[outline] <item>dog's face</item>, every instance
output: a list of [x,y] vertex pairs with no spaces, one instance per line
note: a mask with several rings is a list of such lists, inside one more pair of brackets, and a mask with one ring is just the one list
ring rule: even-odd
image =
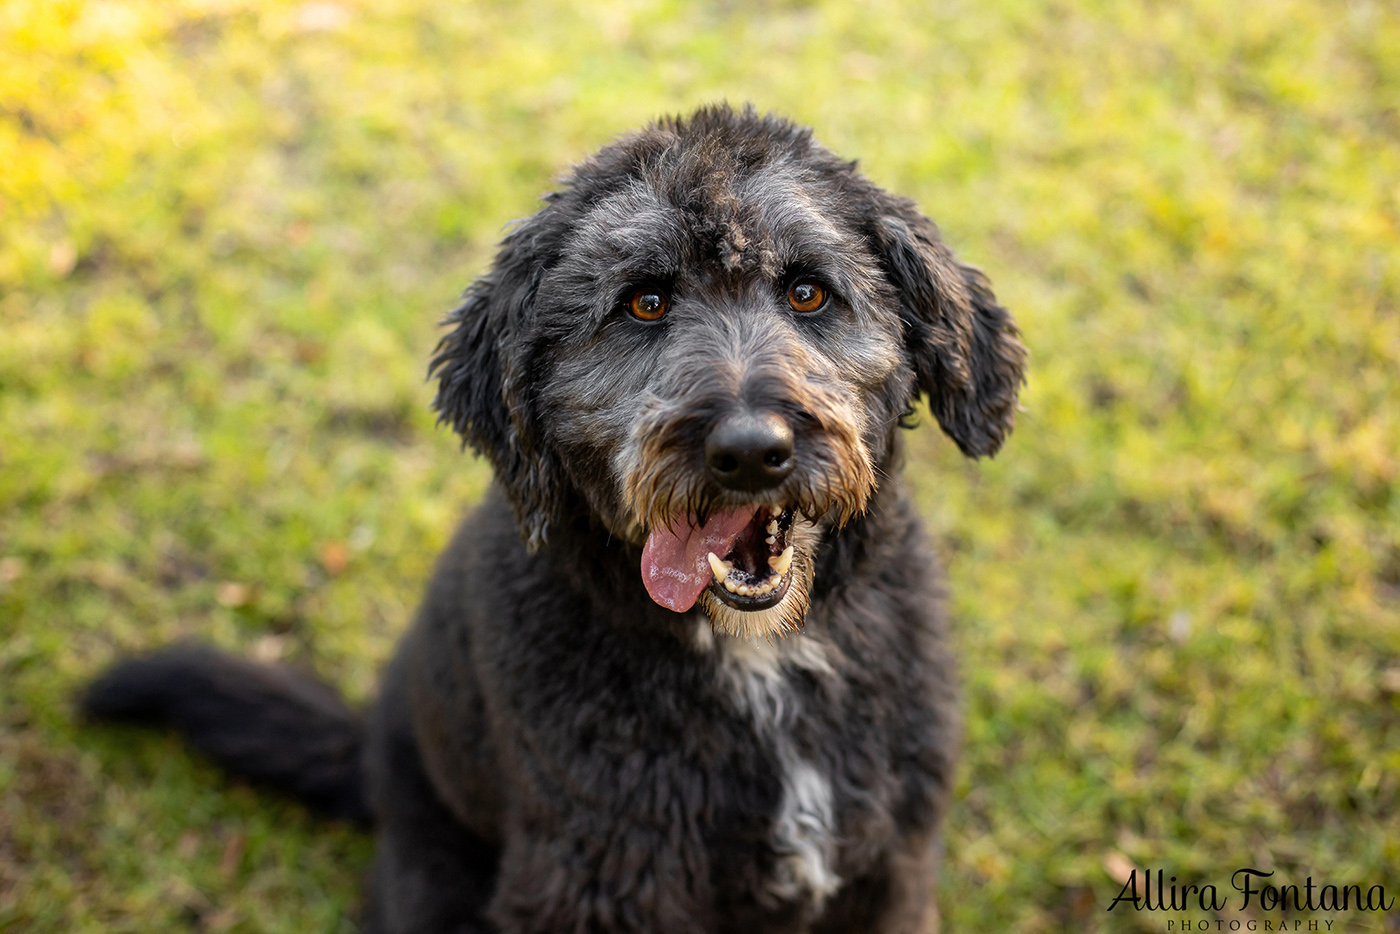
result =
[[609,147],[576,169],[564,188],[506,240],[491,271],[470,289],[435,357],[439,410],[493,465],[510,495],[526,541],[538,548],[568,503],[581,503],[616,536],[643,547],[639,582],[660,605],[681,613],[698,603],[720,631],[749,635],[779,633],[800,623],[806,608],[815,548],[824,532],[860,513],[889,465],[894,430],[921,391],[943,428],[969,456],[992,454],[1010,429],[1025,358],[1013,324],[978,272],[957,262],[913,203],[885,193],[785,121],[716,108],[656,125]]

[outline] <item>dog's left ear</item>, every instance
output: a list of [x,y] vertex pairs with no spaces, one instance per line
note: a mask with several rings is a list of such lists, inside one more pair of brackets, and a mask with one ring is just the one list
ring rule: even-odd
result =
[[562,510],[563,486],[562,472],[537,429],[538,419],[530,370],[536,349],[525,336],[539,332],[532,320],[535,295],[543,269],[548,266],[548,233],[538,214],[506,239],[490,271],[476,281],[444,323],[451,328],[439,343],[428,373],[439,381],[433,405],[441,422],[448,422],[474,450],[488,458],[511,503],[521,534],[532,552],[543,544],[548,528]]
[[898,291],[905,341],[920,391],[928,396],[930,407],[943,429],[968,457],[994,455],[1012,429],[1027,354],[1010,313],[998,304],[985,276],[978,269],[961,264],[941,239],[934,224],[910,201],[881,193],[872,236],[888,279]]

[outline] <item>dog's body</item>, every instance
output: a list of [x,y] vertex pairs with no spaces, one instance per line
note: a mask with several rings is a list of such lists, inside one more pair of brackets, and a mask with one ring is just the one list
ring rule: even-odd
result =
[[602,150],[505,243],[493,269],[471,289],[436,357],[439,412],[494,463],[498,482],[441,559],[416,623],[398,650],[363,734],[354,713],[308,682],[199,649],[178,649],[117,667],[91,689],[86,708],[99,715],[171,720],[233,770],[295,790],[335,814],[371,814],[379,836],[368,927],[379,932],[919,932],[931,930],[937,828],[949,791],[958,736],[951,666],[932,559],[897,480],[897,426],[919,392],[965,453],[993,454],[1010,426],[1025,359],[1013,326],[976,271],[958,264],[910,202],[888,196],[787,122],[717,108],[660,124]]
[[[474,872],[460,854],[500,853],[499,878],[480,880],[478,912],[494,893],[493,916],[507,931],[915,931],[932,889],[933,833],[951,775],[955,733],[951,678],[924,551],[912,515],[894,495],[859,520],[869,534],[868,550],[829,549],[817,579],[857,582],[816,592],[802,633],[768,641],[716,635],[700,612],[677,615],[650,602],[629,573],[614,591],[560,585],[571,577],[606,581],[610,559],[603,539],[581,534],[563,553],[568,567],[525,553],[503,497],[497,492],[467,522],[439,566],[422,612],[390,668],[370,730],[371,795],[381,837],[376,896],[386,931],[452,930],[442,900]],[[398,898],[405,892],[423,892],[422,902]]]

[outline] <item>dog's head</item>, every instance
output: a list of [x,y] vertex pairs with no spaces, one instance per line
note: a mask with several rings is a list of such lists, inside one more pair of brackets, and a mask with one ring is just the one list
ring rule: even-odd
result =
[[895,428],[922,392],[943,429],[969,457],[994,454],[1011,428],[1026,355],[1011,317],[996,301],[982,273],[958,262],[914,203],[883,191],[811,139],[810,132],[774,117],[716,107],[659,123],[609,146],[575,169],[562,188],[505,240],[492,268],[468,290],[433,361],[439,414],[492,462],[530,547],[541,546],[567,503],[580,502],[616,536],[642,547],[641,580],[656,603],[682,613],[698,602],[720,631],[747,634],[780,632],[801,622],[811,581],[813,552],[823,532],[860,513],[888,467]]

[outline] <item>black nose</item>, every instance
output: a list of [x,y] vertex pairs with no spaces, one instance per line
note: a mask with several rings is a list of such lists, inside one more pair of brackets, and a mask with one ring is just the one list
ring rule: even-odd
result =
[[705,457],[710,474],[726,488],[751,492],[773,488],[778,485],[792,472],[795,462],[793,433],[787,422],[776,414],[741,413],[724,417],[710,432],[705,443]]

